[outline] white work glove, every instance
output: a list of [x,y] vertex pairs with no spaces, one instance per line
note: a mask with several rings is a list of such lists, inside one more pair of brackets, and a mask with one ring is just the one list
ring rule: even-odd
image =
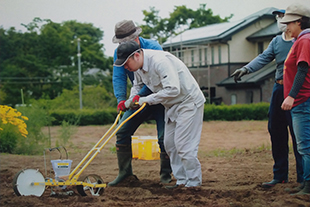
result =
[[124,104],[127,109],[130,108],[131,102],[132,104],[132,99],[130,99],[126,100],[126,102]]
[[140,107],[143,103],[146,103],[146,99],[147,101],[146,97],[140,97],[139,95],[135,95],[137,96],[134,96],[130,105],[131,110],[132,109],[136,109]]
[[142,103],[147,103],[147,98],[145,97],[140,97],[138,104],[139,102],[139,106],[142,106],[144,104]]
[[235,83],[238,83],[236,82],[241,81],[241,77],[249,73],[249,71],[246,67],[242,67],[242,68],[235,70],[235,71],[232,75],[231,73],[231,77],[235,77],[234,78]]

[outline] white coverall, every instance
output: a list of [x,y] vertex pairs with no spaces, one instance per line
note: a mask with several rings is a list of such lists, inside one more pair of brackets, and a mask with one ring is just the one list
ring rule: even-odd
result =
[[167,52],[145,49],[143,49],[144,57],[143,68],[138,70],[134,74],[134,81],[130,96],[132,98],[137,95],[144,83],[153,93],[148,96],[144,97],[146,101],[149,105],[157,104],[161,103],[165,108],[165,126],[164,143],[166,151],[170,158],[173,174],[177,181],[177,185],[183,184],[187,187],[200,186],[202,182],[201,166],[197,157],[198,147],[200,140],[203,121],[203,113],[205,98],[196,81],[184,63],[176,57]]

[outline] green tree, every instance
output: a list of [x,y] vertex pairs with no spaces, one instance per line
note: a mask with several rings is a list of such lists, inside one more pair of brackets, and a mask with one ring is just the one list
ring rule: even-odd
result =
[[[112,92],[107,91],[105,87],[99,85],[97,86],[86,86],[83,90],[83,109],[105,109],[112,106],[115,107],[117,102]],[[64,89],[63,93],[59,96],[52,100],[47,100],[41,99],[37,101],[32,101],[32,104],[39,105],[43,108],[51,110],[59,109],[62,110],[72,109],[79,110],[79,92],[78,87],[74,87],[72,90],[68,90]]]
[[219,15],[213,15],[213,11],[210,9],[206,9],[206,4],[200,4],[200,7],[196,11],[189,9],[185,6],[175,6],[174,11],[170,14],[169,18],[161,18],[158,16],[159,10],[157,10],[153,7],[150,7],[150,11],[143,10],[144,18],[145,25],[139,25],[142,29],[141,36],[147,38],[154,38],[161,43],[165,42],[168,37],[178,34],[186,30],[200,27],[216,23],[226,22],[234,16],[231,15],[222,19]]
[[31,23],[23,26],[28,30],[24,33],[11,28],[7,31],[0,27],[0,39],[1,43],[0,52],[0,62],[1,94],[5,95],[0,99],[1,104],[14,104],[21,103],[20,92],[23,88],[26,102],[31,98],[38,99],[42,97],[46,97],[52,99],[61,94],[63,89],[71,89],[78,84],[78,72],[77,45],[76,38],[81,39],[81,68],[83,72],[89,68],[99,68],[103,70],[112,70],[113,59],[105,56],[103,46],[100,42],[103,36],[103,31],[87,23],[79,23],[75,21],[68,21],[61,23],[56,23],[49,20],[43,20],[39,18],[35,18]]

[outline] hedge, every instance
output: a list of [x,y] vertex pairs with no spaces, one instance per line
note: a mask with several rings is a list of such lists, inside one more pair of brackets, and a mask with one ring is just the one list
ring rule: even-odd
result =
[[204,121],[219,120],[229,121],[250,120],[264,120],[268,119],[268,117],[269,103],[267,103],[261,102],[263,103],[247,104],[243,104],[229,105],[231,106],[225,105],[206,105],[204,109]]
[[82,126],[91,125],[104,125],[112,123],[114,123],[115,119],[117,115],[117,111],[113,108],[107,108],[109,109],[101,110],[91,110],[87,109],[77,110],[55,110],[49,113],[53,120],[51,125],[61,125],[62,121],[66,121],[70,123],[71,124]]
[[[204,121],[219,120],[229,121],[250,120],[266,120],[267,118],[269,103],[256,103],[254,104],[250,104],[224,105],[214,105],[206,104],[204,108]],[[104,125],[114,123],[117,113],[116,108],[110,108],[102,110],[91,110],[87,109],[77,110],[55,110],[49,113],[53,120],[51,125],[61,125],[62,121],[64,120],[72,124],[81,126],[90,125]]]

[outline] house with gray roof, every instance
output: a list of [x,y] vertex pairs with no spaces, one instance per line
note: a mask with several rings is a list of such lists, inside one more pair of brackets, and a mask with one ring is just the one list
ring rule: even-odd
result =
[[270,7],[257,12],[237,21],[214,24],[198,28],[188,30],[176,36],[169,38],[162,46],[164,50],[170,52],[182,60],[188,67],[206,96],[207,99],[214,103],[218,104],[222,103],[227,104],[269,102],[271,97],[272,89],[274,82],[275,71],[276,67],[274,61],[257,72],[242,77],[242,81],[236,84],[230,76],[236,69],[240,68],[249,62],[266,49],[273,37],[281,33],[278,29],[274,15],[272,13],[276,8]]

